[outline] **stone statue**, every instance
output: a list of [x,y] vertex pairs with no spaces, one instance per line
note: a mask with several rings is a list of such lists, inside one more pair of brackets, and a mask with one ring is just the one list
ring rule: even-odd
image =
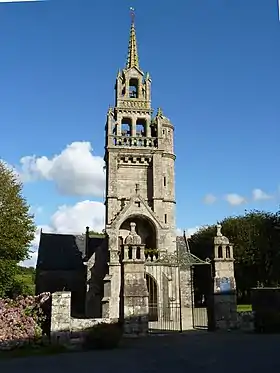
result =
[[136,223],[132,222],[130,224],[130,231],[128,236],[126,237],[125,242],[126,245],[141,245],[141,238],[136,232]]

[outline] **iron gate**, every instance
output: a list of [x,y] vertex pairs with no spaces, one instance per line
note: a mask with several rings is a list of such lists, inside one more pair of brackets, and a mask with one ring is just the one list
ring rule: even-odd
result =
[[191,267],[192,279],[192,304],[193,326],[194,329],[203,329],[212,330],[214,327],[214,316],[213,312],[214,308],[213,301],[213,289],[212,268],[210,262],[209,265],[193,266]]
[[146,278],[149,295],[149,330],[151,333],[172,332],[182,332],[182,320],[180,294],[180,275],[178,266],[167,265],[160,263],[152,262],[150,263],[146,263]]

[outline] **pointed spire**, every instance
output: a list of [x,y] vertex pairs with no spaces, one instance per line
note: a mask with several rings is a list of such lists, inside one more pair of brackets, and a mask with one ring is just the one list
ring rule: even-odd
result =
[[134,20],[135,18],[135,12],[134,8],[130,7],[131,15],[131,23],[130,34],[128,52],[126,68],[128,69],[134,67],[140,68],[139,67],[139,61],[137,47],[136,37],[135,24]]

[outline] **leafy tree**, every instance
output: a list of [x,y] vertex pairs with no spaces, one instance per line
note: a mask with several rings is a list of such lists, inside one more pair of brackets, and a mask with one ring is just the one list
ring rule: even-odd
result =
[[103,231],[102,233],[91,230],[89,230],[89,236],[92,237],[105,237],[105,233]]
[[[280,267],[280,254],[279,250],[280,240],[280,212],[274,213],[254,210],[252,211],[246,211],[244,216],[235,216],[226,218],[221,222],[223,235],[227,236],[234,247],[235,269],[235,274],[239,296],[242,298],[247,298],[249,289],[260,284],[265,286],[276,285],[280,280],[279,265]],[[192,252],[203,259],[207,257],[213,258],[213,240],[216,233],[216,228],[213,224],[213,226],[202,228],[190,238],[190,247]]]
[[12,288],[18,269],[17,264],[21,261],[27,259],[29,250],[30,244],[34,237],[35,229],[33,218],[29,213],[29,207],[22,195],[22,185],[13,171],[8,168],[1,160],[0,162],[0,296],[5,295]]

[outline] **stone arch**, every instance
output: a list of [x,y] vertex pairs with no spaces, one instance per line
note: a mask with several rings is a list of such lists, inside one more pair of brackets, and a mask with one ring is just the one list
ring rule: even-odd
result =
[[132,134],[132,118],[128,116],[126,116],[121,119],[121,132],[122,136],[131,136]]
[[140,214],[133,214],[128,216],[120,222],[118,230],[119,231],[119,235],[124,240],[130,231],[130,223],[132,222],[136,223],[136,232],[141,238],[141,243],[145,245],[146,249],[157,250],[158,248],[158,231],[156,226],[154,222],[148,217],[144,215]]
[[134,77],[131,77],[129,80],[129,98],[139,98],[139,79]]
[[158,286],[156,279],[149,273],[146,272],[145,276],[146,278],[147,287],[149,295],[148,300],[149,311],[148,318],[149,316],[149,321],[158,321],[158,316],[159,318],[158,311],[158,299],[159,295]]

